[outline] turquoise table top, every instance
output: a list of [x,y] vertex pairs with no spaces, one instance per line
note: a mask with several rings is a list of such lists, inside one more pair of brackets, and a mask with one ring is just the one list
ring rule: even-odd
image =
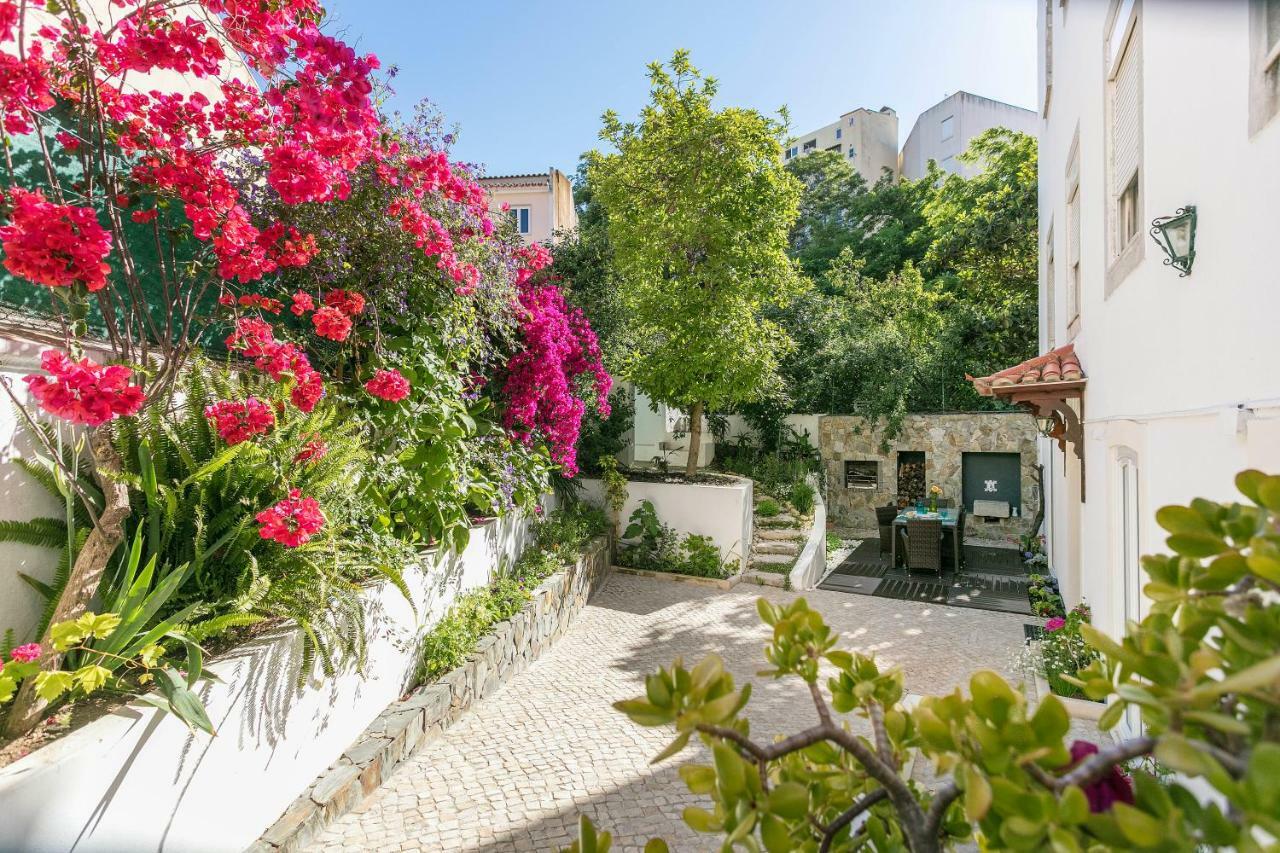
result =
[[894,524],[904,524],[909,520],[919,519],[930,520],[940,520],[944,526],[955,526],[958,521],[959,510],[955,508],[941,508],[936,512],[917,513],[914,508],[909,508],[899,513],[895,520]]

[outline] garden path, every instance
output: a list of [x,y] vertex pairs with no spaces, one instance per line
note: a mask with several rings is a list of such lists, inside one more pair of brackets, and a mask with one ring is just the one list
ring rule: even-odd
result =
[[[754,675],[764,664],[760,651],[768,635],[754,608],[757,595],[779,603],[793,599],[797,593],[745,584],[725,592],[657,579],[615,575],[577,618],[571,629],[532,665],[401,766],[392,778],[354,810],[327,829],[314,850],[555,851],[575,837],[578,815],[585,812],[602,828],[614,832],[614,851],[638,851],[648,838],[660,834],[678,851],[716,849],[709,836],[696,836],[679,821],[682,809],[701,800],[687,792],[675,769],[698,755],[692,749],[655,767],[647,763],[670,740],[669,730],[638,728],[609,706],[614,701],[643,694],[643,676],[681,654],[689,665],[710,651],[719,652],[737,679],[756,682],[749,710],[755,734],[762,739],[801,728],[814,720],[814,709],[797,680],[777,682]],[[876,653],[881,662],[903,665],[908,693],[940,693],[966,683],[972,670],[989,667],[1016,681],[1022,678],[1014,657],[1023,644],[1023,616],[815,590],[805,596],[842,635],[841,647]]]

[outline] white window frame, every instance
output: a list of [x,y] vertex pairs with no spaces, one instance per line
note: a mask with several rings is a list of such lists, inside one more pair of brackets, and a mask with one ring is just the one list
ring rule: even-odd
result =
[[[1113,562],[1122,585],[1123,620],[1140,621],[1147,610],[1143,593],[1143,570],[1140,557],[1142,550],[1141,532],[1142,502],[1139,457],[1135,450],[1122,446],[1114,449],[1113,501],[1112,518],[1115,525],[1113,536]],[[1136,708],[1132,708],[1133,713],[1125,713],[1124,726],[1130,736],[1138,736],[1142,730],[1141,717]]]
[[1067,340],[1073,339],[1078,333],[1080,328],[1083,281],[1083,216],[1080,180],[1079,153],[1079,131],[1078,126],[1068,155],[1064,184],[1065,188],[1066,255],[1066,302]]
[[839,141],[842,137],[842,128],[838,127],[835,130],[835,138]]
[[[512,216],[517,233],[523,235],[531,234],[532,227],[532,205],[513,205],[509,207],[509,212]],[[524,213],[524,228],[521,227],[521,214]]]
[[955,115],[950,115],[942,119],[940,123],[940,141],[945,142],[954,139],[955,135]]
[[848,148],[847,154],[848,158],[852,159],[856,158],[856,150],[852,144]]
[[1054,0],[1044,0],[1044,69],[1041,116],[1046,119],[1049,115],[1053,86],[1053,74]]
[[[1104,285],[1104,298],[1108,297],[1140,263],[1145,254],[1142,223],[1145,196],[1144,127],[1142,115],[1144,72],[1141,48],[1143,0],[1112,0],[1105,30],[1108,34],[1104,56],[1106,64],[1107,226],[1108,261]],[[1137,64],[1139,95],[1137,123],[1137,161],[1132,174],[1120,175],[1116,173],[1115,130],[1116,123],[1115,112],[1118,74],[1126,59]],[[1134,225],[1132,233],[1124,234],[1123,227],[1125,218],[1132,218]]]
[[1250,137],[1262,130],[1280,111],[1280,38],[1274,43],[1268,44],[1269,14],[1280,14],[1280,4],[1273,0],[1250,0],[1250,75],[1249,98],[1249,131]]
[[1046,350],[1053,350],[1056,345],[1056,251],[1054,243],[1054,226],[1051,219],[1047,232],[1045,243],[1045,285],[1044,312],[1046,324]]

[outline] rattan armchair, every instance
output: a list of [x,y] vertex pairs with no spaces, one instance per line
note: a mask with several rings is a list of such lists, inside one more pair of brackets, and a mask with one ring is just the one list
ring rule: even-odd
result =
[[943,558],[947,565],[952,565],[958,570],[964,566],[964,553],[963,546],[965,533],[966,511],[962,506],[958,511],[956,525],[944,539]]
[[905,547],[905,563],[908,571],[921,570],[929,570],[941,574],[942,570],[942,521],[935,519],[908,519],[902,534]]
[[895,505],[874,508],[879,532],[879,553],[883,555],[892,553],[893,523],[899,511]]

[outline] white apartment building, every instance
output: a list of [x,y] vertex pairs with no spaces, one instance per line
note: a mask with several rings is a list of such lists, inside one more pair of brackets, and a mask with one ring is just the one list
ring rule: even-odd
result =
[[[1280,473],[1280,277],[1273,249],[1280,222],[1280,0],[1038,0],[1042,131],[1040,144],[1041,346],[1058,354],[1021,366],[1002,379],[1015,384],[989,388],[996,396],[1058,398],[1068,410],[1056,432],[1065,434],[1065,453],[1047,440],[1042,450],[1049,496],[1048,531],[1051,559],[1069,605],[1088,599],[1097,625],[1114,634],[1145,611],[1139,555],[1164,550],[1165,533],[1153,521],[1158,507],[1202,497],[1236,501],[1233,476],[1245,467]],[[1181,277],[1149,232],[1155,220],[1194,206],[1191,273]]]
[[491,176],[482,178],[478,182],[488,190],[490,211],[496,215],[509,216],[527,245],[535,243],[551,244],[557,231],[571,231],[577,228],[577,212],[573,200],[572,184],[564,173],[553,167],[544,173]]
[[973,138],[993,127],[1002,127],[1036,136],[1040,128],[1040,118],[1035,111],[959,90],[920,114],[910,131],[899,158],[899,172],[903,179],[918,180],[926,175],[928,160],[935,160],[944,172],[971,177],[978,171],[975,165],[959,162],[958,155],[966,150]]
[[821,150],[833,151],[846,158],[854,169],[870,184],[876,183],[888,172],[893,178],[897,176],[898,154],[898,117],[894,110],[886,106],[877,111],[859,108],[843,114],[838,121],[813,131],[793,137],[784,149],[784,162]]

